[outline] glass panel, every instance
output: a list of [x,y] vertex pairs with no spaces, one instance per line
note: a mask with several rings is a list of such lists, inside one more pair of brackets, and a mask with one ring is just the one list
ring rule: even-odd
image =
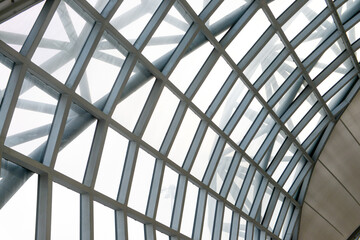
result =
[[136,40],[152,16],[158,7],[162,0],[124,0],[112,18],[110,22],[125,38],[133,44]]
[[213,230],[215,213],[216,205],[217,202],[216,201],[212,196],[208,195],[205,210],[205,214],[202,232],[202,239],[212,239],[212,234]]
[[309,24],[326,6],[326,5],[325,1],[311,0],[308,2],[289,19],[282,27],[286,36],[287,36],[290,41]]
[[332,46],[327,49],[314,66],[309,73],[309,76],[313,79],[329,65],[339,54],[345,50],[345,47],[341,39],[337,41],[332,45]]
[[239,165],[235,176],[229,192],[227,198],[227,200],[231,202],[233,204],[235,204],[236,201],[241,188],[245,177],[247,173],[248,169],[250,165],[247,160],[246,161],[243,157]]
[[[9,66],[6,65],[1,62],[0,63],[0,74],[1,78],[0,83],[0,107],[1,105],[3,96],[4,96],[5,89],[6,89],[9,78],[11,73],[11,68],[9,67],[13,64],[9,62]],[[7,61],[6,57],[4,60],[0,54],[0,61]]]
[[273,143],[268,151],[270,151],[270,156],[267,154],[264,156],[259,165],[264,169],[267,169],[268,167],[271,163],[276,155],[283,144],[286,138],[287,138],[286,134],[282,131],[280,131],[275,138]]
[[340,79],[346,75],[349,71],[353,69],[353,65],[349,57],[347,60],[345,60],[343,64],[342,64],[336,69],[324,80],[317,86],[317,88],[320,94],[323,95],[329,90],[336,84],[340,81]]
[[[29,171],[9,161],[3,159],[1,160],[0,183],[0,191],[5,195],[0,196],[1,204],[6,204],[0,207],[0,213],[1,239],[34,239],[35,235],[36,215],[38,175],[30,173]],[[25,182],[24,183],[14,195],[10,197],[9,201],[5,203],[3,197],[7,194],[12,194],[6,191],[10,187],[11,183],[15,184],[15,181],[9,179],[18,179]],[[26,172],[33,175],[29,179],[25,181],[23,176],[19,176],[19,172],[22,171]],[[16,170],[21,169],[21,171]]]
[[115,240],[115,223],[114,210],[94,201],[94,206],[93,204],[94,210],[94,239],[103,240],[101,239],[111,240]]
[[281,229],[279,237],[283,239],[285,235],[287,229],[291,219],[291,217],[293,213],[294,209],[294,205],[290,204],[289,208],[286,215],[283,225]]
[[187,109],[186,113],[179,129],[176,136],[172,146],[169,154],[168,157],[179,166],[182,166],[184,160],[191,144],[195,133],[197,129],[198,125],[200,121],[199,117],[190,109]]
[[300,172],[303,168],[307,162],[308,161],[303,158],[302,157],[296,165],[286,182],[283,187],[285,190],[286,191],[288,192],[291,187],[298,176]]
[[152,76],[152,78],[128,96],[123,99],[116,107],[112,116],[113,119],[128,129],[128,130],[133,131],[134,128],[147,99],[155,80]]
[[313,106],[317,101],[317,99],[314,93],[311,93],[307,99],[299,106],[287,121],[285,124],[286,128],[287,127],[291,132],[295,126],[301,121],[306,114]]
[[262,202],[260,206],[260,222],[262,222],[265,215],[265,213],[267,209],[271,196],[273,192],[274,188],[272,184],[268,184],[268,185],[266,189],[263,197]]
[[224,181],[230,165],[232,161],[235,151],[230,145],[226,144],[226,145],[218,162],[218,164],[212,179],[210,186],[212,189],[218,193],[220,192],[222,186]]
[[174,203],[176,190],[177,186],[178,174],[168,167],[166,165],[164,172],[159,200],[156,217],[156,220],[168,226],[170,226],[171,219],[173,210],[173,205]]
[[229,239],[230,235],[231,223],[232,216],[232,212],[229,208],[225,207],[224,215],[223,219],[222,230],[221,238],[222,240]]
[[[182,58],[172,73],[169,78],[172,83],[184,93],[189,86],[196,75],[201,68],[213,49],[213,46],[209,43],[204,35],[200,32],[195,39],[197,38],[201,39],[202,38],[207,42],[199,46],[188,51],[186,55]],[[202,2],[198,0],[194,0],[197,2]]]
[[251,83],[254,83],[269,66],[272,62],[282,50],[285,47],[276,33],[266,44],[257,55],[253,58],[252,62],[248,65],[244,71],[245,76],[248,78]]
[[186,32],[190,25],[186,20],[184,16],[182,16],[183,8],[182,10],[180,4],[176,6],[172,6],[170,10],[163,20],[146,46],[142,52],[145,57],[152,62],[156,60],[167,53],[176,48],[176,47]]
[[351,17],[352,17],[356,14],[357,8],[358,3],[357,0],[349,0],[345,2],[337,11],[341,20],[343,23],[347,21]]
[[230,67],[222,57],[221,56],[211,70],[209,74],[204,81],[193,99],[193,103],[201,110],[205,112],[223,84],[230,73],[232,69]]
[[[76,105],[72,104],[67,121],[64,132],[62,140],[62,145],[58,154],[55,166],[55,170],[59,171],[77,181],[82,182],[86,167],[90,151],[95,130],[96,126],[96,122],[94,118],[88,113]],[[87,119],[86,124],[84,124],[83,119]],[[78,126],[81,124],[83,126]]]
[[244,218],[240,217],[239,231],[238,234],[238,240],[245,240],[246,228],[247,221]]
[[189,181],[188,181],[186,193],[185,197],[185,201],[183,209],[182,220],[181,225],[180,232],[189,237],[191,237],[192,233],[194,220],[196,210],[198,191],[198,187],[197,187]]
[[101,12],[107,4],[108,2],[108,0],[87,0],[100,14]]
[[257,193],[258,189],[263,178],[263,177],[260,173],[256,171],[251,184],[248,191],[247,196],[242,209],[246,214],[249,214]]
[[145,240],[144,231],[144,226],[142,223],[135,220],[129,217],[127,217],[128,236],[128,239],[131,240]]
[[248,89],[240,79],[238,79],[233,86],[223,102],[220,107],[217,111],[213,119],[214,124],[215,123],[222,129],[225,127],[232,115],[238,106],[241,102],[248,91]]
[[326,113],[324,109],[323,108],[319,110],[311,120],[309,120],[307,124],[301,131],[298,135],[296,139],[302,144],[306,139],[315,129],[319,124],[326,116]]
[[272,175],[272,178],[276,181],[278,181],[281,176],[297,150],[297,149],[293,143],[287,151],[285,155],[282,159],[278,165],[276,169]]
[[282,14],[294,1],[295,0],[275,0],[277,1],[273,1],[269,3],[268,2],[269,7],[273,13],[275,17],[276,18]]
[[279,214],[283,203],[285,199],[285,197],[281,192],[280,195],[278,199],[269,224],[268,229],[271,231],[273,231],[275,226],[276,220],[277,222],[278,216]]
[[295,69],[296,65],[291,56],[289,56],[280,66],[276,71],[267,81],[264,85],[259,91],[259,92],[264,99],[264,100],[268,101],[273,95],[280,87]]
[[151,183],[152,178],[155,159],[150,155],[140,148],[139,150],[136,163],[136,165],[131,185],[131,189],[129,199],[128,206],[144,214],[145,214]]
[[124,162],[126,155],[127,150],[128,140],[112,129],[108,128],[107,136],[105,141],[100,164],[96,179],[95,189],[112,198],[115,199],[117,198],[118,191],[122,174]]
[[55,240],[72,239],[79,239],[80,235],[80,198],[79,194],[71,190],[56,183],[53,183],[52,192],[52,203],[51,226],[51,239]]
[[[117,43],[105,32],[96,48],[94,53],[78,86],[76,92],[91,103],[95,103],[101,99],[104,102],[109,94],[118,75],[127,54],[126,50],[124,49]],[[98,107],[103,106],[103,104],[99,105],[94,105]]]
[[23,83],[17,103],[5,141],[5,145],[21,153],[31,157],[39,161],[42,160],[41,155],[38,149],[45,146],[48,137],[58,101],[59,93],[49,87],[41,82],[33,76],[29,74],[27,74]]
[[253,159],[259,149],[274,126],[275,125],[275,121],[273,119],[270,114],[269,114],[264,121],[261,126],[256,133],[256,134],[246,149],[246,153]]
[[255,98],[254,98],[245,112],[241,118],[238,122],[230,136],[232,139],[236,144],[240,144],[240,143],[247,132],[248,131],[258,115],[262,108],[262,106],[259,101]]
[[[267,18],[265,14],[262,10],[256,11],[256,13],[236,36],[232,42],[227,46],[226,50],[229,55],[234,61],[236,64],[240,61],[256,42],[270,25],[270,23]],[[243,40],[246,39],[246,41]],[[238,47],[241,46],[241,48]]]
[[178,104],[179,100],[174,94],[165,87],[164,88],[159,99],[144,133],[143,140],[145,141],[155,148],[159,149],[170,124]]
[[330,110],[334,110],[334,109],[343,99],[350,90],[352,87],[354,82],[357,81],[357,78],[355,78],[350,81],[334,95],[331,99],[327,101],[327,104]]
[[350,44],[352,44],[360,38],[360,22],[358,22],[358,23],[346,32],[348,38],[350,42]]
[[41,2],[31,7],[17,15],[13,14],[13,17],[0,24],[0,39],[13,48],[17,51],[21,51],[20,50],[36,20],[43,6],[45,1],[41,1]]
[[211,156],[219,136],[209,127],[206,133],[193,164],[191,171],[191,174],[200,180],[202,180],[204,174],[209,162]]
[[326,20],[307,37],[295,50],[296,53],[299,57],[302,62],[310,53],[311,53],[336,30],[336,27],[332,18],[332,16],[329,16]]
[[83,12],[80,13],[82,16],[66,3],[61,1],[56,12],[53,17],[41,41],[32,58],[32,61],[63,83],[65,82],[91,30],[93,24],[93,20]]

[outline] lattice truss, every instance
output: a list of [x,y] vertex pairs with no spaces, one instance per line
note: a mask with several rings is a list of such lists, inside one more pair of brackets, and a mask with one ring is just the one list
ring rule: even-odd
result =
[[105,239],[297,239],[301,209],[312,169],[333,127],[360,87],[357,55],[360,44],[360,0],[267,1],[213,0],[48,0],[37,4],[0,24],[0,102],[0,149],[1,159],[0,192],[0,239]]

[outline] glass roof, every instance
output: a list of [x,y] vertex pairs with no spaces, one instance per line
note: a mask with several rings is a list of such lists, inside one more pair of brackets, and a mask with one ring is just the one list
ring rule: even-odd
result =
[[313,167],[336,122],[359,89],[360,0],[312,0],[308,1],[194,0],[49,0],[41,2],[0,24],[0,150],[1,160],[0,183],[0,239],[190,239],[290,239],[297,234],[302,203]]

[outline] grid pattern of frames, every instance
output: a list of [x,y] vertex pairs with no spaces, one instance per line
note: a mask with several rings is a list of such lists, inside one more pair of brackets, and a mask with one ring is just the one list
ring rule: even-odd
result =
[[[360,44],[360,0],[265,1],[211,0],[46,0],[0,24],[0,153],[1,159],[0,186],[0,237],[6,239],[7,233],[14,238],[65,239],[296,239],[302,203],[312,169],[335,123],[360,87],[357,54]],[[21,225],[27,227],[20,231],[16,230]]]

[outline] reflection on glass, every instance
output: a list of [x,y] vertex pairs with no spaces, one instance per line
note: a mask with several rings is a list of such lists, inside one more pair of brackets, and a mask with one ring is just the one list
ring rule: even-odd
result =
[[168,157],[179,166],[182,166],[183,162],[185,158],[192,141],[200,121],[199,117],[190,109],[187,109],[186,113],[177,134],[172,146]]
[[57,10],[52,19],[31,60],[64,84],[91,30],[93,22],[94,21],[83,12],[79,13],[74,10],[70,5],[75,3],[69,1],[63,1],[60,2]]
[[181,4],[174,6],[172,6],[170,10],[163,20],[146,46],[142,52],[147,59],[153,62],[172,50],[175,49],[178,44],[186,32],[190,25],[186,20],[186,16],[182,15],[183,10]]
[[[34,239],[35,237],[36,214],[37,196],[37,186],[38,178],[37,174],[33,174],[21,187],[9,200],[5,205],[0,207],[0,224],[1,228],[0,237],[2,239]],[[21,168],[21,167],[11,162],[1,158],[0,183],[0,189],[2,194],[6,195],[7,191],[6,190],[10,185],[3,182],[8,181],[8,179],[17,178],[22,178],[12,169]],[[2,197],[0,194],[0,199],[2,203]]]
[[196,209],[198,192],[198,188],[194,184],[189,181],[188,180],[186,193],[185,197],[185,201],[183,209],[181,226],[180,231],[180,232],[189,237],[193,236],[192,235],[193,226]]
[[193,101],[197,107],[204,112],[205,112],[223,84],[230,73],[232,69],[230,67],[222,57],[220,57],[202,84],[200,88],[193,99]]
[[80,217],[80,198],[79,194],[71,190],[56,183],[53,183],[52,192],[53,192],[52,199],[51,229],[51,239],[57,240],[70,239],[79,239],[80,233],[80,223],[79,225]]
[[140,148],[137,157],[135,170],[133,178],[131,185],[131,188],[128,206],[144,214],[146,210],[151,182],[154,167],[155,159],[150,155]]
[[219,160],[218,159],[218,164],[212,179],[210,186],[213,190],[219,193],[221,189],[222,185],[224,181],[235,152],[235,151],[230,145],[226,144],[226,145]]
[[37,79],[32,74],[27,74],[23,83],[17,103],[5,141],[5,145],[14,149],[26,155],[34,158],[39,161],[41,160],[41,155],[39,150],[35,150],[41,146],[44,147],[46,143],[54,116],[58,100],[59,94],[54,90]]
[[156,220],[168,226],[170,226],[171,219],[173,210],[173,207],[177,185],[178,175],[175,171],[166,166],[164,172],[159,200],[156,217]]
[[243,28],[236,36],[232,42],[230,43],[226,49],[227,52],[234,61],[237,64],[245,55],[251,48],[255,43],[261,36],[269,26],[270,24],[264,12],[260,9],[248,22]]
[[13,48],[17,51],[21,51],[20,50],[36,20],[43,6],[45,1],[41,1],[41,2],[26,10],[16,15],[11,18],[0,24],[0,39]]
[[124,0],[112,18],[110,22],[125,38],[132,43],[134,43],[154,13],[161,2],[161,0]]
[[278,55],[284,47],[284,46],[277,34],[275,34],[267,43],[256,56],[246,68],[244,71],[245,76],[246,76],[251,83],[254,83]]
[[215,213],[216,203],[217,203],[215,199],[210,195],[208,195],[205,209],[205,213],[203,225],[202,234],[202,239],[212,239],[212,234],[214,222]]
[[105,32],[99,43],[96,48],[94,53],[78,86],[76,92],[91,103],[94,103],[103,98],[107,96],[110,92],[123,64],[127,52],[117,43]]
[[145,240],[144,229],[144,225],[141,223],[129,217],[127,217],[128,236],[128,239],[131,240]]
[[308,2],[289,19],[282,27],[282,30],[283,28],[285,34],[290,41],[301,31],[326,7],[326,5],[325,1],[311,0]]
[[[96,122],[92,116],[88,113],[73,103],[70,110],[66,124],[62,140],[62,146],[58,154],[55,166],[55,170],[56,170],[76,180],[77,181],[82,182],[88,160],[89,155],[94,134],[96,126]],[[83,124],[83,119],[87,119],[86,124]],[[74,138],[70,138],[69,135],[73,137]]]
[[245,177],[247,173],[248,169],[250,165],[247,160],[246,161],[243,157],[239,165],[235,176],[232,183],[230,190],[228,194],[227,199],[229,201],[233,204],[235,204],[236,201],[241,188]]
[[126,155],[128,140],[115,131],[109,127],[107,134],[101,158],[101,160],[96,180],[95,189],[112,198],[116,199],[122,175],[123,168],[124,162]]
[[94,239],[99,240],[105,239],[108,240],[115,240],[115,233],[114,210],[94,201]]
[[154,110],[143,136],[143,140],[145,141],[155,148],[159,149],[170,124],[178,104],[180,100],[170,91],[165,86]]
[[206,133],[202,143],[195,159],[191,170],[191,174],[200,180],[202,180],[204,174],[209,162],[211,156],[219,136],[209,127]]

